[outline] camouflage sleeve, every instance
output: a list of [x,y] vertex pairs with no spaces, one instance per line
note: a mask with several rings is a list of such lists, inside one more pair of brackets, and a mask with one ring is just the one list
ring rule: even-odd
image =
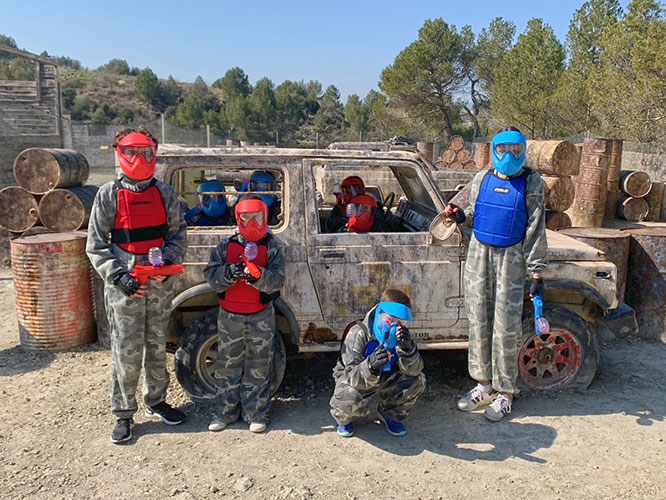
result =
[[529,175],[526,190],[526,203],[528,214],[528,218],[527,227],[522,246],[523,256],[527,266],[527,270],[530,274],[540,272],[547,267],[547,244],[545,218],[545,206],[544,197],[545,185],[539,174],[535,172]]
[[165,260],[169,260],[174,264],[182,264],[187,247],[187,228],[176,192],[172,189],[170,185],[162,182],[158,182],[158,187],[162,195],[167,215],[167,223],[168,227],[162,248],[162,253]]
[[260,291],[269,294],[279,291],[283,286],[285,279],[285,264],[282,246],[276,238],[272,237],[268,243],[267,263],[265,268],[259,267],[262,273],[260,278],[255,282],[250,284]]
[[374,375],[370,370],[369,365],[365,356],[366,341],[366,337],[361,327],[355,324],[349,331],[341,347],[340,355],[344,366],[344,372],[341,378],[348,384],[355,389],[359,391],[370,389],[378,385],[380,379],[380,375]]
[[230,281],[225,278],[226,262],[226,252],[228,240],[224,240],[212,251],[209,262],[203,271],[204,277],[210,285],[216,292],[220,293],[225,291],[235,283],[235,280]]
[[484,177],[488,169],[484,169],[476,174],[472,181],[471,189],[469,196],[469,203],[467,207],[465,207],[464,211],[466,218],[462,226],[469,228],[473,228],[475,206],[481,184]]
[[128,270],[124,264],[112,253],[111,248],[110,234],[115,220],[117,207],[114,185],[112,182],[104,185],[99,189],[94,199],[88,225],[88,235],[86,245],[86,251],[93,267],[105,282],[112,283],[112,278],[116,273]]
[[423,371],[423,362],[415,342],[410,353],[405,353],[399,346],[396,348],[398,356],[398,366],[401,372],[409,376],[416,376]]

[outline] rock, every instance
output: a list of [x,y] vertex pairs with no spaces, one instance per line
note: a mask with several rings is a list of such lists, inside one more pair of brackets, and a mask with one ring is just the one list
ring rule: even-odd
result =
[[253,486],[254,482],[251,478],[246,477],[242,477],[237,480],[234,485],[234,488],[236,491],[243,492],[247,491]]

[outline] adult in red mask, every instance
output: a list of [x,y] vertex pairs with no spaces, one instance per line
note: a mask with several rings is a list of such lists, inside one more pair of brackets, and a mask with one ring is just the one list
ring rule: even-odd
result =
[[337,205],[333,207],[330,217],[326,221],[325,228],[327,232],[338,232],[344,229],[348,218],[345,214],[345,207],[354,197],[365,194],[365,186],[363,180],[357,176],[349,176],[344,179],[340,185],[340,193],[336,193]]
[[348,220],[346,228],[347,232],[354,232],[361,233],[370,231],[374,224],[378,205],[375,199],[369,195],[362,194],[351,199],[349,203],[345,205],[345,214]]
[[235,215],[239,231],[245,240],[252,242],[259,242],[265,235],[267,230],[268,212],[268,206],[259,198],[250,198],[239,201],[235,206]]
[[124,136],[118,143],[116,149],[117,154],[122,171],[130,178],[139,181],[146,180],[152,177],[154,173],[156,161],[157,144],[152,138],[143,133],[135,132]]
[[348,204],[354,197],[365,194],[365,186],[363,181],[360,177],[356,176],[350,176],[345,178],[341,184],[342,196],[342,204]]

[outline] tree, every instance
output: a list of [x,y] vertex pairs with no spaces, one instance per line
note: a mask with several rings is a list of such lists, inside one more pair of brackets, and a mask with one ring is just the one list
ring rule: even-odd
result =
[[124,75],[129,75],[130,69],[127,61],[119,59],[111,59],[107,64],[99,68],[100,71],[111,74]]
[[453,133],[453,127],[458,118],[453,100],[453,93],[459,88],[464,76],[459,57],[463,48],[461,38],[454,26],[450,26],[440,18],[433,20],[427,20],[419,32],[418,39],[398,54],[393,64],[382,71],[379,86],[384,93],[409,115],[418,121],[425,123],[437,130],[442,130],[449,138]]
[[338,133],[342,130],[344,119],[344,108],[340,100],[340,94],[338,89],[333,85],[329,85],[320,100],[320,107],[314,117],[314,131],[325,136],[324,140],[332,141],[337,139]]
[[165,110],[170,107],[177,105],[182,93],[182,89],[171,75],[170,75],[166,82],[160,82],[160,109]]
[[598,64],[591,70],[587,88],[590,95],[592,111],[599,123],[598,131],[602,134],[621,137],[640,142],[666,141],[666,45],[666,23],[661,3],[653,0],[633,0],[629,5],[625,18],[605,29],[599,45],[601,50]]
[[207,85],[201,76],[198,76],[195,81],[189,93],[182,102],[179,103],[174,114],[171,118],[171,122],[178,126],[192,128],[198,128],[204,125],[204,117],[207,116],[209,123],[214,125],[218,123],[209,112],[208,116],[205,113],[210,110],[217,111],[219,104],[213,96],[209,95],[209,90]]
[[240,67],[235,67],[228,70],[223,77],[215,81],[212,85],[213,87],[221,89],[223,93],[223,100],[226,102],[238,96],[247,97],[250,93],[252,89],[247,76]]
[[598,63],[601,53],[600,41],[605,30],[610,26],[616,23],[623,12],[618,0],[588,0],[574,14],[569,27],[566,45],[569,63],[558,83],[555,99],[560,104],[559,115],[561,123],[559,134],[564,135],[570,135],[595,128],[596,124],[591,112],[591,102],[587,87],[587,81],[591,71]]
[[368,133],[370,126],[370,110],[366,104],[361,101],[357,94],[350,95],[344,108],[344,116],[347,122],[348,122],[355,137],[359,137],[361,141],[362,135]]
[[161,90],[158,78],[150,68],[145,68],[144,70],[140,71],[135,80],[135,90],[138,99],[152,105],[159,99]]
[[551,136],[553,128],[552,118],[556,109],[553,97],[559,78],[563,72],[564,49],[551,28],[540,19],[534,18],[529,21],[525,32],[520,35],[515,46],[507,51],[495,73],[495,79],[491,94],[491,100],[494,113],[507,125],[516,125],[531,139]]
[[247,98],[248,120],[248,127],[252,139],[257,140],[268,140],[274,136],[277,111],[275,94],[273,82],[267,78],[263,78],[257,82],[252,91]]

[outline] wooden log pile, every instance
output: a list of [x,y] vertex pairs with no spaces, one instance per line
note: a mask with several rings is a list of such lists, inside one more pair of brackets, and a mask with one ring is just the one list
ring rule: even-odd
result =
[[470,150],[465,148],[465,144],[464,139],[460,136],[456,135],[451,137],[449,147],[443,150],[436,162],[436,166],[440,168],[465,169],[474,170],[478,170],[476,161],[472,159],[472,154]]

